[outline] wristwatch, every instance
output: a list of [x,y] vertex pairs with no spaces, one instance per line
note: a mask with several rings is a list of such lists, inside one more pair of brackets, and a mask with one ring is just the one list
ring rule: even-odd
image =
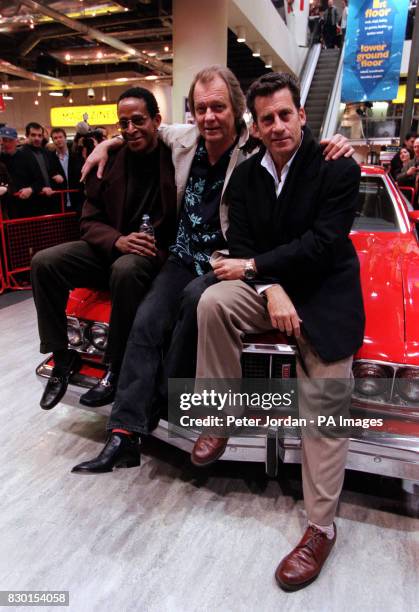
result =
[[254,280],[256,276],[256,272],[254,264],[252,259],[248,259],[250,260],[245,260],[244,269],[244,278],[249,281]]

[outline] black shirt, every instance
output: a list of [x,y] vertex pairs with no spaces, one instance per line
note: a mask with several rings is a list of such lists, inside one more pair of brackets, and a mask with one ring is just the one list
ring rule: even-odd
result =
[[220,226],[219,210],[222,191],[228,166],[235,143],[225,152],[215,164],[211,165],[209,162],[204,140],[200,138],[192,164],[183,200],[177,236],[175,245],[171,247],[170,251],[179,257],[186,265],[194,270],[198,276],[212,270],[209,262],[211,254],[215,250],[225,248],[226,244]]
[[153,224],[153,211],[160,211],[161,207],[160,178],[160,143],[154,150],[147,154],[137,153],[127,150],[126,159],[126,166],[127,185],[124,218],[124,230],[127,234],[131,232],[138,232],[143,214],[149,214]]

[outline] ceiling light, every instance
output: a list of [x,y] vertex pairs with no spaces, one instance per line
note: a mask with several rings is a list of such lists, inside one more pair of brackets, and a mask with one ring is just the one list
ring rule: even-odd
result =
[[265,61],[265,68],[270,69],[268,68],[272,68],[272,57],[270,56],[266,56]]
[[98,51],[96,54],[97,59],[102,59],[103,57],[103,53],[102,51]]
[[2,83],[1,88],[4,90],[8,90],[9,88],[9,84],[7,82],[3,82],[5,83]]
[[93,88],[91,87],[90,86],[87,90],[87,94],[88,98],[93,99],[95,96],[95,92]]
[[127,82],[128,80],[128,78],[126,77],[120,77],[115,79],[116,82]]
[[73,102],[73,100],[71,96],[68,98],[68,101],[71,105]]
[[38,99],[35,99],[34,101],[34,105],[38,106],[39,104],[39,103]]
[[259,44],[255,44],[253,48],[252,56],[255,57],[260,57],[261,53],[261,48]]
[[65,59],[66,61],[70,61],[71,59],[71,55],[68,53],[65,54]]
[[138,52],[134,49],[133,48],[129,49],[129,54],[132,55],[136,55],[137,53]]
[[129,10],[126,6],[124,9],[124,12],[128,12]]
[[165,52],[169,52],[169,46],[165,46],[164,49]]
[[50,91],[49,94],[50,96],[55,97],[61,97],[63,96],[63,92],[61,91]]
[[154,51],[152,51],[148,53],[149,58],[150,57],[154,57],[156,56],[156,52]]
[[243,26],[239,26],[237,29],[237,42],[242,43],[246,42],[246,31],[244,27]]
[[4,94],[3,96],[3,100],[12,100],[14,99],[13,95],[9,94]]
[[151,81],[155,80],[159,78],[157,75],[147,75],[145,78],[145,80],[147,80]]

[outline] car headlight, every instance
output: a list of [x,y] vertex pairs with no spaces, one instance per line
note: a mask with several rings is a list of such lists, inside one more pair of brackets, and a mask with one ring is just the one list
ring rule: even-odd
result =
[[67,318],[67,332],[68,342],[71,346],[76,347],[82,345],[82,332],[78,320],[73,318]]
[[98,350],[103,351],[106,349],[108,341],[108,325],[101,323],[93,323],[90,328],[89,332],[90,340],[94,347]]
[[419,369],[405,368],[400,370],[397,374],[396,384],[398,392],[402,398],[410,402],[419,402]]
[[388,372],[385,367],[378,364],[368,363],[355,363],[353,369],[353,374],[355,378],[355,389],[361,394],[370,397],[384,394],[389,387],[390,381],[388,377]]

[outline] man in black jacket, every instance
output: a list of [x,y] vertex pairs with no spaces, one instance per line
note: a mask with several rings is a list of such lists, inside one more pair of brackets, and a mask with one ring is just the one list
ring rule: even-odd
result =
[[35,122],[29,122],[25,128],[27,143],[18,150],[16,159],[17,167],[16,185],[18,192],[17,198],[21,199],[18,217],[35,216],[60,212],[60,199],[54,195],[54,190],[62,188],[65,184],[65,175],[57,157],[52,153],[43,148],[42,144],[43,138],[43,129],[41,125]]
[[[227,196],[229,205],[229,228],[227,234],[230,257],[214,264],[215,273],[220,282],[205,290],[198,307],[199,338],[196,377],[203,379],[241,379],[242,333],[268,331],[276,328],[293,336],[298,347],[297,368],[300,416],[314,417],[345,414],[350,402],[353,355],[363,342],[364,314],[357,255],[348,236],[354,219],[358,197],[360,169],[352,159],[341,159],[332,164],[325,161],[320,148],[305,125],[306,118],[295,79],[288,74],[272,73],[262,77],[250,87],[246,101],[253,116],[258,134],[265,146],[260,152],[237,168],[232,176]],[[335,541],[336,529],[333,521],[344,477],[348,439],[302,431],[302,467],[304,498],[309,524],[301,542],[281,563],[276,572],[277,583],[287,591],[304,587],[316,578]],[[228,438],[201,435],[193,447],[192,460],[197,466],[207,465],[223,454]],[[318,379],[330,379],[324,386],[320,394],[317,387]]]
[[[38,252],[32,260],[32,286],[38,318],[41,353],[53,352],[55,366],[40,402],[42,409],[52,409],[65,394],[70,376],[79,367],[79,354],[68,349],[65,309],[70,289],[77,287],[110,288],[112,306],[106,352],[107,373],[97,386],[87,392],[91,398],[98,392],[111,393],[114,380],[118,375],[128,336],[139,304],[144,297],[167,256],[167,250],[174,237],[176,224],[176,190],[170,150],[156,138],[161,119],[156,99],[150,91],[138,87],[127,90],[119,98],[117,108],[120,127],[125,144],[109,160],[102,181],[91,173],[86,182],[87,199],[84,203],[80,225],[81,240],[62,244]],[[149,215],[155,230],[155,238],[139,231],[143,214]],[[135,445],[130,445],[131,460],[138,464],[138,453]]]

